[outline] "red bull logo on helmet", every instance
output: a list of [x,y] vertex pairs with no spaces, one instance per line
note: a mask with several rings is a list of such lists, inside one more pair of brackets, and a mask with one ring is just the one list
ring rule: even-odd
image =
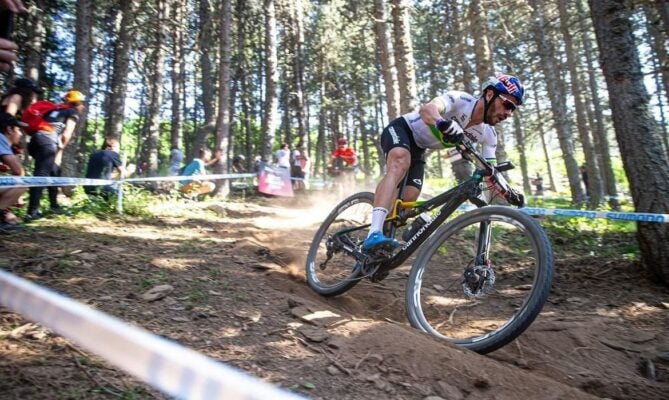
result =
[[511,81],[510,76],[503,74],[497,75],[497,79],[504,85],[508,92],[509,93],[514,93],[518,91],[518,87]]

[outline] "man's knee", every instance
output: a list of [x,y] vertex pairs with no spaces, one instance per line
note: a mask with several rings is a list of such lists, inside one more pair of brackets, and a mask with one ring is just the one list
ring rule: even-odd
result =
[[387,174],[398,175],[403,176],[409,168],[411,164],[411,153],[405,149],[401,148],[394,148],[388,153],[387,164]]

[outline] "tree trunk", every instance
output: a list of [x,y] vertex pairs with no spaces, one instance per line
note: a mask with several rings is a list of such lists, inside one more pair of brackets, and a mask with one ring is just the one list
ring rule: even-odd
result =
[[[231,39],[230,35],[231,27],[231,0],[223,0],[220,12],[220,44],[221,64],[219,68],[219,88],[218,115],[216,126],[216,130],[215,149],[221,150],[220,154],[222,158],[217,161],[214,165],[213,172],[216,174],[221,174],[225,172],[230,164],[229,154],[230,132],[230,91],[231,63]],[[218,195],[226,198],[229,193],[229,187],[224,180],[217,180],[215,190],[211,193],[212,197]]]
[[649,43],[660,66],[659,70],[662,76],[663,87],[666,100],[669,104],[669,53],[668,55],[666,44],[669,33],[669,26],[665,24],[662,30],[661,16],[656,14],[665,13],[669,10],[669,6],[666,1],[658,1],[658,9],[654,9],[648,4],[642,4],[646,19],[646,25],[650,38]]
[[532,25],[533,33],[539,52],[540,64],[545,76],[552,78],[546,80],[547,89],[552,106],[554,123],[560,144],[566,168],[571,191],[572,202],[576,204],[581,203],[584,197],[578,165],[574,156],[574,146],[569,121],[567,117],[566,97],[564,88],[560,78],[560,72],[556,63],[554,47],[546,36],[544,19],[543,4],[541,0],[529,0],[533,9],[532,13],[533,19]]
[[253,145],[251,123],[249,99],[250,95],[249,81],[252,70],[249,66],[244,49],[247,36],[246,26],[249,20],[245,12],[246,4],[246,0],[237,0],[236,6],[237,14],[237,53],[239,68],[240,102],[242,114],[240,117],[244,135],[244,153],[246,160],[246,170],[250,171],[254,161]]
[[266,113],[262,125],[263,138],[261,155],[263,160],[268,161],[272,159],[272,151],[274,142],[278,103],[277,90],[277,84],[278,80],[276,40],[277,31],[274,0],[264,0],[265,26],[265,73],[266,79],[265,84],[266,92],[265,105],[264,109]]
[[542,146],[543,152],[546,163],[547,173],[549,177],[549,188],[553,193],[558,191],[555,181],[552,168],[551,160],[545,138],[545,133],[543,127],[543,123],[544,119],[542,116],[539,104],[539,101],[535,101],[536,109],[536,115],[538,123],[538,128],[537,126],[538,133]]
[[407,0],[392,0],[393,7],[392,11],[394,38],[394,52],[398,76],[400,100],[400,113],[405,113],[414,110],[417,106],[417,92],[415,72],[415,64],[412,45],[410,27],[410,20]]
[[294,9],[295,33],[296,37],[294,50],[294,64],[296,107],[296,116],[298,127],[298,131],[299,141],[306,145],[308,141],[308,112],[305,89],[305,79],[304,74],[305,64],[305,57],[304,48],[305,44],[304,29],[304,12],[302,0],[297,0]]
[[[648,94],[645,87],[638,52],[634,41],[633,28],[631,21],[632,5],[617,0],[589,0],[590,7],[600,51],[599,55],[607,85],[616,137],[620,147],[623,165],[627,175],[636,211],[651,213],[666,213],[669,208],[669,198],[665,195],[669,190],[669,159],[663,150],[658,127],[650,112]],[[665,284],[669,284],[669,223],[638,222],[637,233],[643,263],[653,271]]]
[[215,124],[216,120],[215,109],[214,94],[215,90],[214,85],[215,80],[211,56],[216,54],[212,32],[213,28],[213,3],[209,0],[200,0],[200,10],[199,8],[200,22],[199,46],[200,56],[202,102],[204,113],[204,122],[196,134],[194,145],[189,155],[189,159],[196,157],[199,149],[206,147],[207,140],[209,136],[215,133]]
[[125,104],[128,76],[129,57],[134,43],[135,37],[132,33],[132,29],[136,15],[136,0],[120,0],[120,6],[121,20],[117,39],[114,44],[114,55],[113,72],[111,78],[110,92],[107,95],[106,105],[107,105],[106,113],[105,136],[114,138],[120,141],[123,128]]
[[565,45],[565,49],[568,69],[570,73],[571,91],[573,96],[577,122],[577,128],[585,156],[585,165],[589,179],[588,180],[589,204],[591,208],[595,208],[600,204],[603,190],[601,177],[596,154],[589,133],[585,110],[583,103],[581,94],[579,76],[577,71],[576,58],[570,30],[569,17],[567,10],[566,0],[558,0],[558,7],[559,11],[560,25]]
[[[88,97],[90,96],[91,80],[92,46],[93,10],[93,2],[90,0],[79,0],[76,5],[76,36],[75,51],[74,76],[73,89],[78,90]],[[78,156],[79,150],[79,138],[86,129],[88,109],[85,109],[80,117],[67,147],[65,148],[61,167],[63,176],[78,176],[78,162],[82,158]],[[62,190],[70,196],[72,187],[67,187]]]
[[451,0],[452,4],[450,8],[452,13],[451,19],[452,23],[453,36],[456,41],[456,45],[454,49],[454,57],[456,61],[454,64],[458,66],[457,70],[461,73],[460,79],[456,81],[461,83],[461,89],[467,92],[473,93],[475,89],[472,86],[472,75],[471,66],[465,55],[472,53],[471,52],[467,43],[467,30],[461,26],[461,21],[466,22],[466,18],[460,14],[459,10],[461,7],[464,10],[465,6],[460,7],[457,3],[458,0]]
[[185,35],[184,31],[188,28],[183,23],[185,12],[186,4],[181,1],[175,0],[172,12],[173,34],[172,41],[172,59],[171,82],[172,90],[171,97],[172,107],[170,143],[172,147],[181,148],[183,126],[182,115],[182,99],[185,83],[185,69],[184,65],[185,51]]
[[150,101],[148,107],[146,139],[143,148],[143,158],[148,164],[149,177],[158,175],[158,148],[161,130],[161,117],[160,113],[163,97],[163,91],[162,82],[164,74],[164,49],[167,43],[167,37],[169,9],[168,0],[157,0],[157,24],[154,35],[154,48],[152,60],[152,67],[149,84],[150,88]]
[[[596,150],[597,155],[606,195],[608,196],[609,205],[615,210],[619,209],[618,194],[617,195],[616,183],[611,160],[609,141],[607,132],[604,127],[604,120],[602,102],[600,99],[597,81],[595,75],[596,67],[593,58],[594,52],[589,33],[591,31],[586,23],[586,18],[579,18],[583,50],[585,54],[587,67],[589,92],[591,97],[590,105],[592,104],[594,111],[594,116],[590,118]],[[577,14],[581,16],[585,15],[581,0],[576,1],[577,10]]]
[[399,116],[399,91],[397,79],[397,71],[395,65],[393,48],[387,26],[387,16],[385,4],[385,0],[374,0],[374,27],[377,47],[379,50],[379,55],[386,97],[387,114],[390,121]]
[[523,188],[524,193],[531,194],[531,190],[528,167],[527,160],[525,152],[525,143],[526,143],[522,128],[519,114],[516,111],[513,115],[514,129],[514,133],[516,140],[516,147],[519,154],[519,160],[521,169]]
[[43,0],[35,0],[28,8],[28,13],[27,22],[29,26],[27,30],[27,39],[25,43],[21,45],[21,51],[25,52],[24,69],[24,73],[25,77],[29,78],[39,83],[40,73],[40,68],[42,64],[42,51],[46,29],[44,20],[46,17],[43,12],[45,5]]

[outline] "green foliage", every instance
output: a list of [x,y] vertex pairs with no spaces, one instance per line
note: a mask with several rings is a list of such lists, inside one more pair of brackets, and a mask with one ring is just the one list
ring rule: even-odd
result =
[[563,258],[572,255],[582,256],[586,255],[617,258],[622,256],[627,259],[637,259],[639,255],[639,249],[635,234],[636,223],[628,221],[615,221],[600,219],[572,218],[564,218],[554,217],[542,219],[542,224],[551,239],[556,258]]

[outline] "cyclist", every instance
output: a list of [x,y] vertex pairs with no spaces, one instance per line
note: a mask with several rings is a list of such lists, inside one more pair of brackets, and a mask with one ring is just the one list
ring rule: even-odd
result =
[[358,163],[358,159],[355,150],[347,145],[347,140],[342,137],[337,140],[338,145],[333,152],[331,158],[333,167],[337,170],[342,171],[347,171],[345,170],[353,171],[357,167]]
[[493,126],[509,117],[517,107],[523,103],[524,87],[516,76],[498,73],[487,80],[482,86],[482,93],[478,99],[467,93],[459,91],[449,91],[421,106],[419,110],[410,112],[392,121],[383,131],[381,137],[381,144],[386,160],[386,172],[376,188],[369,234],[363,245],[363,250],[371,250],[382,247],[396,248],[400,243],[395,239],[384,236],[382,232],[384,222],[397,194],[398,187],[408,172],[408,180],[402,199],[406,201],[414,201],[419,197],[423,182],[426,149],[440,149],[453,146],[463,140],[472,143],[481,142],[483,156],[494,163],[497,138]]

